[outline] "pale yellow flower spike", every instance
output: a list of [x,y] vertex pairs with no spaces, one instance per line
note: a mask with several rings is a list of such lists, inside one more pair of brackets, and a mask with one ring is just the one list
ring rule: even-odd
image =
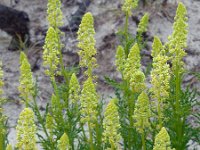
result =
[[122,7],[122,11],[123,11],[127,14],[128,14],[129,17],[131,14],[131,10],[136,8],[138,5],[138,0],[124,0],[124,3]]
[[71,79],[69,85],[69,99],[70,99],[72,103],[77,104],[78,100],[79,102],[80,96],[80,86],[77,78],[75,74],[73,73],[71,77]]
[[161,130],[158,134],[157,134],[155,138],[155,142],[154,145],[153,150],[174,150],[176,149],[171,149],[171,148],[170,144],[171,146],[170,138],[167,131],[163,126]]
[[56,29],[61,26],[63,25],[63,15],[61,9],[61,4],[60,0],[48,0],[47,11],[48,16],[47,18],[50,26],[54,28],[55,29]]
[[28,103],[29,102],[31,97],[34,93],[34,85],[33,76],[31,71],[31,67],[28,61],[26,54],[23,52],[21,52],[20,55],[20,80],[19,78],[20,84],[18,88],[20,93],[20,95],[25,101],[27,105]]
[[56,32],[53,27],[49,27],[48,32],[47,30],[47,35],[45,39],[45,44],[43,48],[44,49],[43,56],[43,62],[44,66],[48,67],[45,72],[45,73],[51,77],[52,77],[56,74],[58,73],[57,70],[59,63],[59,57],[60,53],[59,48],[59,42],[57,36],[58,36]]
[[149,20],[149,15],[147,12],[142,18],[139,23],[137,30],[137,32],[141,34],[147,31],[147,28]]
[[143,72],[142,73],[141,68],[140,59],[141,61],[140,51],[138,45],[139,44],[135,44],[131,49],[126,62],[124,66],[124,72],[123,70],[124,79],[128,81],[129,81],[131,87],[134,92],[140,93],[146,87],[145,84],[145,76]]
[[150,124],[149,120],[151,115],[149,101],[148,95],[144,92],[142,92],[139,96],[135,106],[134,115],[133,117],[135,121],[134,126],[135,126],[137,131],[141,134],[142,134],[146,131],[144,130],[150,128]]
[[173,31],[172,36],[169,37],[169,41],[168,46],[169,44],[169,51],[172,55],[172,67],[174,71],[175,71],[177,67],[180,73],[181,71],[181,74],[184,70],[184,64],[183,60],[182,60],[185,55],[186,57],[186,53],[183,49],[187,47],[187,41],[188,27],[187,20],[188,20],[187,16],[187,12],[186,8],[181,1],[179,4],[176,12],[175,21],[173,25]]
[[61,150],[70,150],[71,148],[69,143],[69,139],[66,133],[64,133],[58,142],[58,149]]
[[109,103],[107,107],[106,108],[104,116],[105,116],[103,123],[104,132],[103,133],[104,139],[104,143],[109,143],[111,147],[107,149],[114,150],[118,150],[120,149],[119,144],[119,142],[121,138],[121,136],[119,132],[120,126],[118,110],[116,103],[117,99],[112,99]]
[[93,128],[97,119],[97,110],[98,100],[98,96],[95,88],[95,84],[93,83],[92,78],[89,77],[85,82],[84,81],[82,92],[81,90],[81,95],[80,99],[81,103],[81,113],[83,117],[81,119],[82,123],[88,123],[90,127],[92,127]]
[[153,58],[153,67],[151,73],[151,80],[152,88],[151,86],[152,98],[155,100],[154,105],[156,105],[153,109],[157,111],[158,115],[159,124],[160,128],[162,127],[163,117],[163,112],[164,104],[165,100],[169,97],[169,91],[170,85],[169,87],[170,75],[170,68],[169,64],[167,64],[168,59],[169,61],[169,57],[165,55],[165,52],[162,46],[162,44],[159,38],[157,37],[154,38],[152,54]]
[[82,67],[86,67],[87,69],[85,72],[85,73],[88,77],[92,77],[92,73],[93,69],[97,67],[96,58],[94,57],[96,54],[97,53],[95,48],[95,44],[96,42],[94,38],[95,33],[94,28],[94,22],[92,14],[88,12],[83,17],[77,33],[78,35],[78,47],[81,49],[78,54],[79,54],[80,58],[80,66]]
[[36,126],[34,122],[34,114],[32,110],[28,108],[24,108],[20,114],[16,128],[17,134],[17,142],[16,147],[21,150],[37,150],[36,145],[36,140],[35,136],[36,132]]
[[125,54],[124,50],[122,46],[119,46],[118,45],[116,54],[115,59],[115,63],[117,67],[117,70],[121,72],[122,73],[123,73],[125,61]]

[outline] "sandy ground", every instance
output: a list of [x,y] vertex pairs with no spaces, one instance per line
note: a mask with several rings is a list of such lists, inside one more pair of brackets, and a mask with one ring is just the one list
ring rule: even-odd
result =
[[[104,83],[104,75],[119,79],[120,79],[120,74],[116,70],[114,63],[114,59],[116,46],[119,43],[115,33],[124,25],[124,16],[119,9],[120,1],[111,0],[107,1],[103,0],[97,0],[92,2],[88,9],[94,15],[95,21],[95,26],[96,34],[95,38],[97,42],[96,45],[98,53],[97,58],[99,66],[98,70],[95,70],[99,77],[99,86],[98,91],[99,91],[108,97],[113,95],[113,89]],[[14,128],[19,114],[23,106],[20,104],[19,93],[17,89],[19,82],[18,83],[19,75],[19,51],[12,52],[7,50],[11,38],[4,32],[0,30],[0,58],[3,62],[3,68],[5,77],[4,79],[5,85],[4,89],[5,93],[4,95],[9,101],[5,106],[5,113],[9,119],[9,126],[11,127],[9,135],[9,141],[14,144],[15,142],[15,132]],[[183,2],[186,6],[188,10],[189,26],[188,47],[187,49],[188,55],[185,59],[188,70],[200,72],[200,33],[199,35],[200,27],[200,0],[183,0]],[[139,16],[139,19],[146,12],[150,12],[149,36],[152,37],[155,35],[159,36],[164,43],[166,41],[168,36],[172,33],[173,18],[175,14],[176,6],[174,0],[172,0],[165,8],[161,8],[160,5],[149,6],[144,9],[140,8],[136,11],[133,12],[133,16]],[[46,29],[47,29],[46,12],[47,0],[21,0],[15,6],[16,9],[23,10],[29,14],[31,22],[30,26],[31,28],[31,40],[34,42],[41,42],[44,38],[40,31]],[[33,72],[35,77],[38,76],[38,83],[40,91],[40,97],[37,102],[41,105],[45,104],[49,99],[52,90],[49,85],[50,85],[48,78],[44,74],[44,69],[42,66],[42,61],[41,57],[42,51],[42,47],[31,47],[28,53],[32,68],[36,65],[38,66]],[[67,65],[72,65],[78,62],[76,43],[75,34],[67,33],[65,39],[63,40],[66,47],[63,51],[64,58]],[[67,25],[71,15],[71,14],[76,11],[77,6],[64,4],[62,8],[64,16],[64,21]],[[200,89],[200,85],[194,77],[188,75],[185,80],[185,84],[189,84],[194,87]],[[130,30],[131,34],[135,34],[136,28],[136,23],[130,18]],[[150,53],[152,41],[151,40],[147,41],[148,47],[142,51],[148,54]],[[145,65],[150,61],[150,57],[146,54],[141,64]],[[0,3],[10,6],[10,0],[1,0]],[[200,150],[200,146],[196,146],[191,143],[193,146],[191,150],[195,147]]]

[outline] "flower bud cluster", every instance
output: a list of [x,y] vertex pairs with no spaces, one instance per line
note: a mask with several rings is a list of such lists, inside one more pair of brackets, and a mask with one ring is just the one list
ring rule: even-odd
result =
[[142,92],[139,96],[135,106],[134,115],[133,117],[135,121],[134,125],[139,133],[142,134],[144,133],[145,129],[151,128],[150,127],[150,122],[149,122],[151,114],[150,108],[148,95],[144,92]]
[[85,72],[85,73],[88,77],[92,77],[92,73],[93,69],[97,67],[96,58],[94,57],[96,54],[97,53],[95,48],[95,44],[96,42],[94,38],[95,33],[94,26],[94,22],[92,14],[88,12],[83,17],[77,33],[78,35],[78,47],[81,49],[78,54],[79,54],[80,58],[81,59],[79,64],[80,64],[81,67],[86,67],[87,69]]
[[16,146],[18,149],[31,150],[37,150],[36,145],[36,140],[35,136],[36,132],[36,126],[34,122],[34,114],[32,110],[28,108],[23,108],[25,109],[21,112],[18,120],[16,129],[17,133],[17,142]]
[[103,131],[104,138],[104,142],[107,143],[107,142],[111,145],[111,149],[115,149],[118,150],[119,148],[119,142],[121,138],[121,136],[119,132],[120,126],[118,110],[117,105],[115,104],[117,100],[116,99],[112,99],[109,103],[107,107],[106,108],[104,116],[105,116],[103,123],[104,133]]
[[135,44],[131,49],[125,64],[124,67],[124,73],[123,71],[124,79],[128,81],[129,81],[131,87],[133,91],[139,93],[144,89],[145,89],[145,76],[143,72],[141,71],[141,67],[140,60],[141,60],[139,47],[138,44]]
[[23,52],[21,52],[20,55],[20,75],[21,73],[20,77],[19,82],[20,80],[20,84],[18,88],[20,93],[20,95],[26,102],[27,104],[30,100],[30,98],[34,93],[34,85],[33,76],[31,71],[31,67],[28,61],[26,54]]

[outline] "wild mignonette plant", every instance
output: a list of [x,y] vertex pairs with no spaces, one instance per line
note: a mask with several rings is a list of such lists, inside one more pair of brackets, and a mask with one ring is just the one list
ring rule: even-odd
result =
[[[145,42],[142,36],[147,30],[149,14],[146,14],[142,17],[137,29],[137,34],[135,37],[129,33],[128,24],[132,9],[136,8],[138,4],[138,0],[125,0],[121,10],[125,13],[125,23],[123,31],[118,32],[121,38],[122,36],[121,44],[117,47],[115,63],[118,71],[121,73],[122,81],[118,82],[110,78],[106,78],[107,82],[112,85],[115,89],[116,98],[113,98],[106,103],[101,99],[96,89],[98,79],[93,70],[97,68],[95,41],[94,19],[91,13],[86,13],[83,17],[77,35],[80,60],[80,68],[84,70],[84,80],[79,82],[75,71],[67,69],[63,62],[62,55],[63,44],[61,43],[62,33],[59,29],[63,24],[62,18],[61,3],[59,0],[48,0],[47,19],[49,23],[49,28],[45,40],[43,55],[43,64],[45,68],[45,73],[50,80],[53,91],[51,97],[47,103],[44,113],[40,110],[37,102],[39,93],[37,83],[34,79],[29,62],[24,52],[20,52],[20,84],[19,86],[20,98],[24,101],[25,107],[20,114],[16,128],[17,134],[16,140],[18,144],[11,146],[7,140],[7,135],[6,116],[4,116],[2,107],[6,100],[2,98],[3,78],[2,63],[0,65],[0,146],[5,150],[19,149],[20,150],[37,150],[39,146],[45,150],[134,150],[182,150],[187,149],[189,140],[199,142],[199,129],[192,126],[188,119],[191,115],[198,120],[199,114],[194,114],[192,111],[193,106],[198,104],[195,90],[188,88],[183,88],[182,83],[185,74],[187,73],[183,59],[186,54],[184,50],[187,45],[187,12],[185,6],[180,2],[178,6],[173,27],[173,32],[166,44],[162,43],[158,37],[154,37],[151,56],[153,57],[150,78],[150,89],[146,84],[146,77],[142,69],[140,52],[143,48]],[[58,83],[56,79],[58,75],[63,77],[63,83]],[[168,64],[171,63],[172,67]]]

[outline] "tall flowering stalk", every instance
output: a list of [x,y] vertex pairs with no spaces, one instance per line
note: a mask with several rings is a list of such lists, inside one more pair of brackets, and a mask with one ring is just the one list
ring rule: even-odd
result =
[[37,150],[36,144],[36,140],[35,136],[36,132],[36,127],[34,121],[34,114],[32,110],[28,108],[24,108],[20,114],[19,119],[17,123],[16,132],[17,130],[17,142],[16,146],[18,149],[29,150]]
[[[186,91],[181,88],[182,81],[183,75],[185,72],[184,64],[183,59],[186,54],[185,50],[183,49],[187,47],[187,45],[188,25],[187,20],[188,20],[187,16],[187,12],[186,8],[183,3],[179,2],[175,18],[174,17],[173,31],[172,35],[169,37],[169,41],[167,44],[171,56],[172,68],[172,78],[171,91],[173,91],[170,96],[172,100],[171,102],[172,108],[172,113],[171,111],[172,116],[171,120],[173,120],[173,122],[174,126],[169,127],[170,134],[174,131],[173,138],[176,139],[172,141],[174,147],[178,150],[184,149],[183,148],[187,145],[186,141],[189,140],[184,136],[187,136],[191,133],[187,132],[191,129],[186,128],[188,127],[187,121],[188,114],[192,114],[193,113],[191,110],[194,102],[193,102],[189,100],[184,95]],[[185,103],[190,103],[189,105]],[[188,101],[190,102],[185,102]]]
[[104,138],[104,142],[107,143],[107,142],[110,144],[110,148],[107,148],[107,150],[118,150],[120,149],[119,144],[119,142],[121,138],[121,136],[119,132],[120,126],[118,110],[117,105],[115,104],[117,101],[116,99],[112,99],[107,106],[104,115],[105,117],[103,123],[104,130],[103,134]]
[[173,74],[175,78],[176,82],[176,110],[179,111],[180,109],[180,97],[181,85],[182,75],[184,71],[184,64],[182,59],[186,54],[185,50],[183,49],[187,47],[187,35],[188,31],[187,26],[188,28],[187,19],[188,21],[187,15],[187,11],[185,6],[180,2],[178,5],[177,11],[176,12],[175,21],[173,25],[173,31],[172,36],[169,37],[169,44],[168,42],[169,47],[169,51],[172,56],[172,64]]
[[21,52],[20,55],[20,80],[19,78],[20,84],[18,88],[20,93],[20,95],[25,102],[25,103],[27,107],[34,93],[34,83],[32,74],[31,69],[31,67],[28,61],[26,54],[23,52]]
[[142,92],[139,96],[135,106],[134,114],[133,117],[135,121],[134,126],[135,126],[137,131],[142,135],[142,140],[143,150],[146,150],[146,140],[145,142],[146,136],[146,131],[150,129],[150,122],[149,122],[151,114],[150,109],[149,100],[148,95],[144,92]]
[[131,11],[137,7],[138,5],[138,0],[124,0],[124,2],[122,6],[122,11],[125,13],[126,17],[124,28],[124,33],[123,33],[125,37],[125,43],[126,41],[124,50],[125,54],[125,58],[127,58],[129,53],[129,43],[130,45],[129,40],[129,32],[128,30],[129,18],[131,15]]
[[169,64],[167,64],[168,59],[169,61],[169,57],[167,56],[165,51],[159,38],[157,37],[154,38],[153,47],[152,54],[151,54],[153,58],[153,67],[151,73],[151,82],[152,86],[151,90],[152,94],[152,97],[155,101],[153,105],[154,109],[154,111],[156,111],[158,115],[159,128],[160,130],[163,124],[163,118],[164,120],[163,112],[165,108],[166,99],[169,97],[169,93],[170,85],[169,87],[170,75],[170,69]]
[[166,127],[162,127],[162,128],[158,134],[156,136],[154,144],[153,150],[174,150],[176,149],[171,149],[171,148],[170,144],[171,146],[170,138],[166,129],[164,128]]
[[[93,132],[96,126],[96,134],[98,134],[97,123],[98,122],[97,118],[98,110],[97,112],[98,100],[98,96],[96,90],[96,86],[94,83],[95,76],[93,74],[93,69],[97,67],[96,59],[95,56],[97,52],[96,53],[95,44],[96,42],[94,38],[95,31],[94,28],[94,22],[92,14],[89,12],[82,17],[82,20],[77,33],[78,35],[78,41],[79,41],[77,46],[81,49],[78,54],[79,54],[80,58],[80,63],[79,65],[86,68],[86,71],[84,73],[87,77],[86,81],[84,81],[80,99],[81,101],[81,112],[82,116],[81,121],[84,125],[86,122],[89,130],[89,142],[91,150],[95,149],[94,148],[93,138],[94,138]],[[98,141],[98,136],[97,139]]]
[[81,120],[81,121],[83,124],[87,123],[89,131],[89,140],[91,148],[92,149],[94,149],[93,142],[93,131],[95,128],[97,120],[97,112],[98,100],[98,96],[95,88],[95,84],[93,82],[91,77],[90,77],[84,82],[82,92],[81,90],[81,95],[80,99],[81,103],[81,109],[80,111],[82,115]]

